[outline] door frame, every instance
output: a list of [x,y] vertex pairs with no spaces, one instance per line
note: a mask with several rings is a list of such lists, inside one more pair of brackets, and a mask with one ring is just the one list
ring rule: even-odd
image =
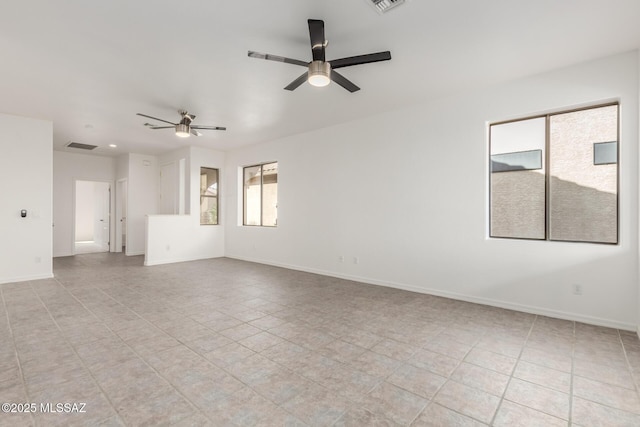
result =
[[[122,214],[123,200],[122,193],[124,193],[127,197],[124,201],[127,211],[129,210],[128,201],[128,179],[126,178],[116,180],[114,199],[114,239],[115,245],[112,244],[111,251],[121,253],[122,251],[122,247],[128,248],[127,242],[128,236],[128,226],[124,242],[122,240]],[[122,190],[126,187],[126,191]]]

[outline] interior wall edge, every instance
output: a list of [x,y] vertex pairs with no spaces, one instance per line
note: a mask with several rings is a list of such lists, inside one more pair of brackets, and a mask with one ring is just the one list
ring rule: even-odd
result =
[[0,284],[16,283],[36,280],[49,279],[55,276],[52,274],[43,274],[41,275],[36,275],[20,276],[4,278],[0,278]]
[[202,257],[179,257],[154,261],[150,261],[144,260],[144,266],[148,267],[152,266],[168,264],[184,262],[206,260],[210,259],[223,258],[226,256],[222,255],[220,256],[212,257],[208,256]]

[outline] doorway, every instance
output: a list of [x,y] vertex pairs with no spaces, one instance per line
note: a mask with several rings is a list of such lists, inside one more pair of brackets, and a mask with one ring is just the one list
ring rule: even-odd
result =
[[106,182],[77,180],[75,184],[75,224],[74,251],[76,254],[101,252],[108,252],[110,247],[110,183]]

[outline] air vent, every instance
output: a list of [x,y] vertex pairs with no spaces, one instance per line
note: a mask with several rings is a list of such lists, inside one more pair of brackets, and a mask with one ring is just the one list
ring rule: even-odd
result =
[[367,2],[371,3],[374,7],[380,14],[385,13],[399,5],[403,4],[407,0],[367,0]]
[[69,142],[66,146],[66,147],[79,149],[86,150],[93,150],[98,147],[97,146],[88,144],[84,144],[75,142]]

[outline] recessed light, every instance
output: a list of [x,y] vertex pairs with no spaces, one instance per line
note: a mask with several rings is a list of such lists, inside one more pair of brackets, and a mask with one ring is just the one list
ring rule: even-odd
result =
[[109,144],[109,147],[114,148],[118,147],[117,146],[116,144]]

